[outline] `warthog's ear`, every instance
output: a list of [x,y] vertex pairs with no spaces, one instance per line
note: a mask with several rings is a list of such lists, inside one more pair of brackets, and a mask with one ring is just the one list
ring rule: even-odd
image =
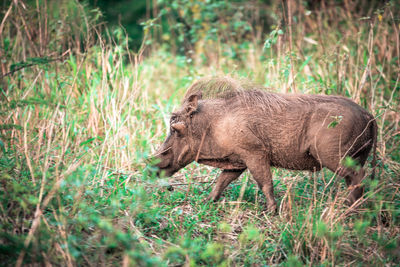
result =
[[186,129],[186,125],[182,122],[179,122],[171,124],[171,128],[172,128],[180,134],[182,135],[184,134]]
[[201,92],[198,92],[198,93],[190,95],[187,100],[187,103],[185,108],[188,113],[191,114],[195,112],[197,110],[198,106],[198,100],[201,99],[202,95]]

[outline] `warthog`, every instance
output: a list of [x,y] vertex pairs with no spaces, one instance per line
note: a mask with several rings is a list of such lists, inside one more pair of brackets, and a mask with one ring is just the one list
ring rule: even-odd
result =
[[[351,190],[347,200],[348,205],[353,203],[364,194],[360,183],[365,174],[363,166],[372,147],[374,147],[374,163],[375,159],[377,125],[373,116],[349,99],[338,96],[283,94],[267,92],[264,88],[251,85],[228,78],[217,78],[203,79],[193,84],[187,91],[181,108],[173,113],[170,119],[170,133],[157,152],[159,173],[170,176],[193,161],[223,169],[208,199],[216,201],[226,187],[248,169],[267,199],[267,210],[276,212],[277,206],[273,194],[273,186],[271,166],[294,170],[303,170],[316,171],[325,167],[343,177]],[[343,164],[345,157],[350,157],[358,163],[357,168],[352,168]]]

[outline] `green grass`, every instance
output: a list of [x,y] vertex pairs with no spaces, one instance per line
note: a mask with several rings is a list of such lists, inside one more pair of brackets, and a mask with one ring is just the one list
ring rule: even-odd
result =
[[[8,17],[1,37],[2,47],[7,53],[3,65],[11,70],[12,63],[35,62],[35,66],[27,67],[0,80],[0,262],[5,265],[25,264],[86,265],[178,266],[182,265],[241,266],[279,265],[286,266],[308,265],[317,266],[346,265],[395,266],[400,259],[400,226],[399,77],[399,41],[395,35],[398,26],[391,17],[399,8],[393,4],[381,9],[382,19],[375,17],[367,23],[360,19],[343,17],[329,27],[329,16],[322,16],[321,26],[306,16],[293,30],[294,50],[290,51],[277,32],[265,35],[271,45],[263,46],[265,40],[246,41],[246,45],[229,42],[218,44],[199,41],[204,47],[201,54],[197,49],[191,57],[172,53],[166,45],[147,47],[144,54],[134,54],[126,48],[123,37],[111,34],[102,42],[83,30],[76,32],[89,40],[84,52],[75,47],[68,34],[58,40],[56,32],[51,32],[46,52],[59,51],[62,46],[71,49],[62,60],[48,62],[26,59],[26,53],[33,53],[32,44],[24,35],[13,35],[13,25],[23,25],[21,17]],[[379,131],[377,180],[364,180],[367,190],[356,210],[352,211],[342,204],[347,191],[343,180],[326,170],[313,174],[277,169],[273,172],[279,215],[274,216],[264,212],[265,199],[248,172],[229,186],[220,202],[210,203],[205,200],[219,171],[196,163],[191,164],[171,178],[157,179],[145,161],[166,138],[170,113],[179,106],[186,88],[199,77],[220,74],[245,77],[281,92],[340,94],[353,99],[377,117]],[[293,64],[295,78],[293,83],[289,64]],[[236,48],[240,53],[230,54]]]

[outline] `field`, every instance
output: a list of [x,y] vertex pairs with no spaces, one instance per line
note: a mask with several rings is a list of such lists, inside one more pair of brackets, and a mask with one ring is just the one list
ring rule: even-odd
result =
[[[144,36],[139,49],[130,49],[130,40],[122,27],[108,27],[103,21],[99,10],[77,1],[39,1],[5,1],[0,8],[0,246],[0,265],[63,266],[282,266],[397,266],[400,260],[400,16],[400,5],[397,0],[385,3],[360,1],[323,1],[315,7],[291,0],[269,4],[259,1],[242,2],[216,1],[160,1],[151,10],[156,16],[143,22]],[[195,163],[190,164],[172,177],[156,178],[153,167],[145,163],[168,135],[170,113],[180,106],[185,90],[198,78],[215,75],[227,75],[238,78],[245,78],[268,87],[273,92],[341,95],[352,99],[375,116],[378,126],[376,180],[370,180],[372,152],[368,161],[364,195],[352,209],[343,204],[348,191],[343,179],[327,170],[314,173],[273,169],[274,185],[279,212],[276,216],[264,212],[265,198],[247,171],[227,188],[221,200],[215,203],[205,201],[220,170]],[[268,24],[260,18],[270,13]]]

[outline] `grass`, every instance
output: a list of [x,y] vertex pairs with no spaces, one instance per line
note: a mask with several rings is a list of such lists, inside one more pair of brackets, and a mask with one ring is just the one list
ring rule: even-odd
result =
[[[203,49],[195,49],[191,57],[171,53],[165,44],[145,48],[135,55],[127,49],[125,36],[117,31],[104,36],[97,33],[102,29],[92,25],[94,20],[79,3],[66,1],[60,5],[60,10],[77,10],[74,27],[48,33],[48,39],[28,40],[29,27],[14,28],[30,17],[34,23],[42,23],[47,14],[51,26],[58,14],[25,12],[20,4],[11,4],[11,15],[3,21],[0,33],[3,57],[2,66],[3,74],[18,67],[24,67],[2,78],[0,102],[0,261],[5,265],[84,265],[163,266],[198,265],[232,266],[267,265],[300,266],[356,265],[395,266],[400,258],[400,201],[399,70],[398,7],[395,2],[384,6],[368,19],[333,10],[297,18],[301,21],[292,28],[293,48],[289,49],[287,35],[278,27],[262,40],[247,41],[241,46],[235,43],[198,42]],[[379,128],[377,180],[365,180],[367,191],[357,209],[353,211],[341,204],[347,191],[343,180],[326,170],[313,174],[275,169],[273,175],[280,215],[272,216],[263,212],[264,198],[247,172],[229,186],[220,202],[208,204],[205,200],[219,171],[194,162],[169,179],[156,179],[145,162],[167,135],[169,115],[178,106],[187,87],[200,76],[227,74],[238,77],[246,77],[280,92],[339,94],[351,98],[376,116]],[[81,36],[84,42],[77,45],[73,37]]]

